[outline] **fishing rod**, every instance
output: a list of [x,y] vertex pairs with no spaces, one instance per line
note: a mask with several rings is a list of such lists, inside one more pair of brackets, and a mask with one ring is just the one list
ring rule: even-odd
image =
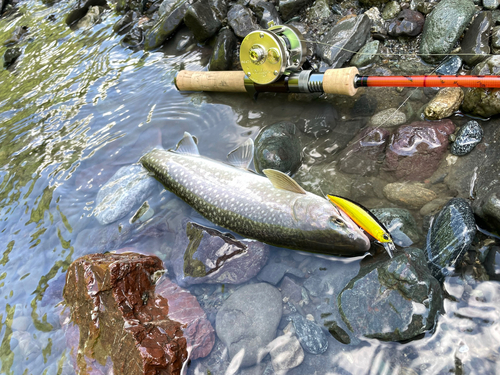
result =
[[243,71],[217,71],[199,72],[182,70],[177,73],[174,80],[176,88],[180,91],[246,92],[253,94],[264,92],[289,93],[311,93],[315,92],[353,96],[359,87],[460,87],[483,88],[500,88],[500,76],[442,75],[394,76],[362,76],[356,67],[352,67],[337,69],[329,69],[322,73],[309,70],[302,70],[302,64],[306,61],[307,49],[306,43],[300,32],[291,25],[272,25],[266,30],[257,30],[248,34],[241,43],[240,52],[240,61]]

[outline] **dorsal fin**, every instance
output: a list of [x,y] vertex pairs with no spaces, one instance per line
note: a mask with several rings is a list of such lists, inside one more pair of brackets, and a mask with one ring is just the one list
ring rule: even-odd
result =
[[174,150],[175,152],[184,154],[199,155],[199,153],[197,145],[197,139],[189,133],[188,132],[184,132],[184,134],[183,138],[179,141]]
[[239,168],[248,169],[249,166],[253,158],[254,150],[254,143],[252,139],[248,138],[245,142],[230,152],[227,156],[228,163],[231,165]]
[[271,182],[275,188],[289,191],[301,194],[306,194],[306,191],[295,181],[289,176],[284,173],[277,170],[269,169],[264,169],[263,172]]

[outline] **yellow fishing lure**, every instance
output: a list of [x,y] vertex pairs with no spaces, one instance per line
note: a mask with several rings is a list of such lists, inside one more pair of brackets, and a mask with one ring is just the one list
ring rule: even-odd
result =
[[331,202],[335,205],[353,220],[356,224],[382,244],[392,259],[392,253],[395,249],[394,243],[390,234],[384,226],[372,213],[362,206],[346,198],[333,195],[327,195]]

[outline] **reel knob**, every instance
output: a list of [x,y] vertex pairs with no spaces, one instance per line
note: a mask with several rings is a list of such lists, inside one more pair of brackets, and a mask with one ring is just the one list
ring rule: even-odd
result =
[[241,44],[240,51],[240,63],[247,77],[255,83],[260,84],[269,84],[276,81],[286,72],[292,72],[300,70],[306,58],[307,52],[307,46],[301,34],[296,28],[286,25],[271,26],[268,30],[257,30],[250,33],[245,37]]

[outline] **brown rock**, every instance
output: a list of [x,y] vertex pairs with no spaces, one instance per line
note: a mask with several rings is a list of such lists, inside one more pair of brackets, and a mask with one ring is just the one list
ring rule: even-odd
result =
[[392,183],[386,185],[383,190],[383,192],[387,199],[395,203],[414,209],[419,209],[429,202],[437,198],[437,194],[433,191],[425,188],[421,183]]
[[389,146],[387,148],[384,169],[399,180],[412,181],[422,181],[432,175],[437,169],[447,149],[450,134],[454,132],[455,126],[448,118],[447,120],[435,121],[430,123],[422,121],[412,123],[408,125],[401,126],[391,138]]
[[428,103],[424,111],[426,117],[431,120],[439,120],[451,116],[453,112],[458,110],[464,98],[464,93],[460,87],[448,87],[439,91],[437,95]]
[[[71,321],[79,327],[79,344],[76,362],[80,373],[87,373],[91,370],[97,374],[104,366],[108,367],[111,361],[113,365],[113,372],[117,374],[180,374],[182,366],[188,357],[187,345],[180,323],[169,318],[169,302],[166,298],[154,294],[155,285],[152,279],[155,272],[163,269],[162,261],[156,257],[131,253],[109,254],[90,254],[77,259],[69,266],[63,295],[67,304],[71,309]],[[90,369],[88,364],[97,362],[98,366]]]

